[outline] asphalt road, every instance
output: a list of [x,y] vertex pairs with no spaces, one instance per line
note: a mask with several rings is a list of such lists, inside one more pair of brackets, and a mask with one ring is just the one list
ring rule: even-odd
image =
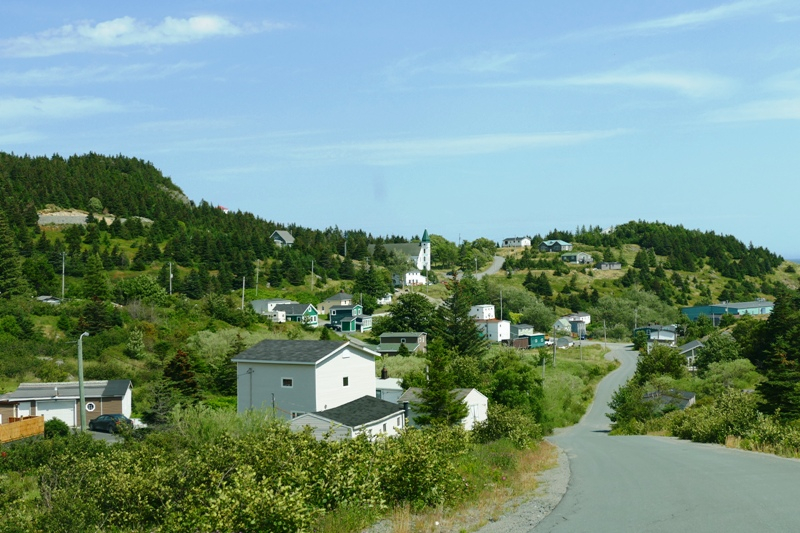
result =
[[568,452],[572,474],[567,492],[557,507],[535,527],[535,532],[676,532],[687,531],[710,532],[781,532],[800,531],[800,461],[668,438],[639,436],[617,437],[608,435],[607,404],[614,390],[628,379],[635,369],[636,353],[616,344],[611,354],[623,362],[622,366],[599,384],[594,404],[580,424],[556,433],[550,440]]

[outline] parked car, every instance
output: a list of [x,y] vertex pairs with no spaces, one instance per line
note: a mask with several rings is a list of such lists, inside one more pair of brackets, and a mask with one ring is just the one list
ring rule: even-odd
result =
[[133,423],[127,416],[120,414],[104,414],[90,421],[88,425],[89,430],[94,431],[98,431],[110,433],[115,433],[122,427],[133,428]]

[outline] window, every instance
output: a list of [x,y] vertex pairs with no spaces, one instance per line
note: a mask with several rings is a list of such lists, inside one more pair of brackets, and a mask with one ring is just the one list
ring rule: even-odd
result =
[[87,412],[91,412],[95,411],[96,407],[95,403],[91,402],[87,402],[85,406],[85,408]]
[[292,388],[293,386],[293,378],[282,378],[282,387],[287,388]]
[[349,386],[349,377],[345,376],[344,378],[343,376],[343,386],[345,387]]
[[384,433],[387,432],[387,427],[386,423],[383,424],[383,428],[382,430]]
[[382,391],[380,390],[376,390],[376,398],[378,399],[382,399]]
[[397,417],[396,426],[397,427],[402,427],[401,422],[401,417]]
[[302,415],[306,413],[302,412],[293,412],[295,411],[291,412],[291,417],[292,419],[297,418],[297,417]]

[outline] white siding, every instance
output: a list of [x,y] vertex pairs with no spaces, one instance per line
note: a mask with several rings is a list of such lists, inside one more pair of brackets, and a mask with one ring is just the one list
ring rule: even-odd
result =
[[44,400],[36,402],[37,415],[43,415],[45,422],[54,419],[59,419],[65,422],[69,427],[76,427],[76,404],[75,400]]
[[461,422],[466,430],[472,430],[476,422],[486,421],[488,414],[488,399],[477,390],[473,390],[463,399],[468,408],[468,414]]
[[[374,357],[352,349],[348,346],[343,351],[317,365],[316,394],[316,407],[308,411],[321,411],[339,406],[365,396],[375,397],[375,368]],[[348,386],[343,386],[343,377],[348,377]]]

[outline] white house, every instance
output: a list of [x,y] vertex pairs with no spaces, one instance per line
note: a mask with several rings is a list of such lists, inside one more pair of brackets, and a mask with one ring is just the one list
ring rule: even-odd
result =
[[231,358],[237,366],[237,411],[243,412],[249,409],[274,409],[277,416],[291,419],[303,414],[323,411],[337,407],[365,396],[375,396],[375,358],[378,354],[366,348],[342,341],[284,340],[265,340]]
[[396,403],[376,398],[372,396],[365,396],[340,406],[322,411],[300,415],[293,419],[290,424],[292,430],[302,430],[307,427],[311,429],[313,435],[319,440],[328,437],[332,440],[342,440],[352,438],[359,434],[363,433],[372,439],[397,435],[399,431],[405,427],[404,409]]
[[[21,383],[16,391],[0,396],[0,423],[10,417],[37,416],[44,416],[45,422],[55,418],[61,420],[71,427],[80,427],[79,382],[57,382],[53,383]],[[130,418],[132,411],[132,385],[130,380],[84,381],[84,396],[87,422],[103,414],[123,414]]]
[[475,321],[480,330],[489,341],[494,342],[502,342],[511,339],[511,321],[494,319],[482,320],[479,319]]
[[471,307],[469,314],[473,318],[481,320],[488,320],[495,319],[495,306],[491,304],[484,304],[480,305],[475,305]]
[[392,295],[391,293],[387,293],[382,297],[377,299],[377,301],[378,305],[382,306],[384,305],[388,305],[392,303]]
[[503,240],[503,247],[530,247],[532,243],[530,237],[513,237],[511,238],[507,238]]
[[422,274],[422,272],[416,269],[412,269],[402,274],[392,274],[393,282],[395,286],[406,286],[427,285],[427,277]]
[[[468,388],[466,389],[455,389],[450,392],[454,393],[456,399],[461,401],[467,405],[468,411],[467,415],[461,422],[465,429],[469,430],[473,429],[475,423],[485,421],[488,417],[488,398],[475,388]],[[421,389],[413,387],[404,392],[398,401],[403,406],[407,401],[409,405],[408,420],[409,425],[413,425],[417,415],[414,405],[420,403],[420,393]]]

